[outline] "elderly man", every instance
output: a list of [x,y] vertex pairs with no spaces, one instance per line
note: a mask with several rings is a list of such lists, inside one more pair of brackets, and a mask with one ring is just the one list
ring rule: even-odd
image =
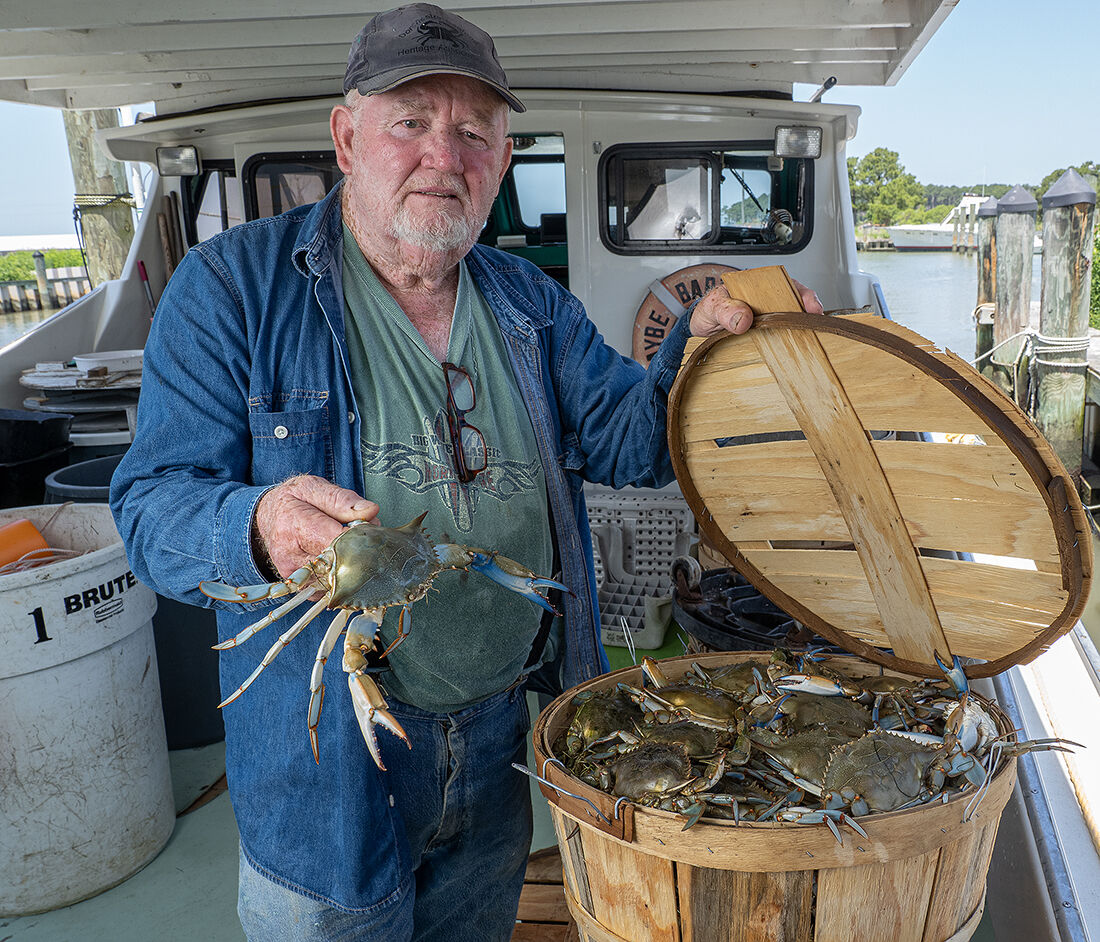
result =
[[[508,86],[489,36],[461,18],[423,3],[374,16],[352,46],[345,81],[346,102],[332,109],[331,131],[344,181],[318,204],[233,228],[191,249],[163,295],[148,344],[137,435],[112,484],[112,504],[135,573],[163,593],[197,603],[202,580],[249,585],[289,576],[356,520],[398,526],[423,513],[432,538],[494,549],[568,585],[558,620],[480,576],[444,573],[412,613],[415,624],[376,677],[409,744],[383,730],[378,738],[385,771],[370,759],[347,696],[335,687],[316,731],[319,763],[313,757],[306,729],[309,666],[331,616],[318,617],[225,712],[228,780],[241,840],[239,913],[249,939],[504,940],[511,935],[530,839],[529,789],[509,763],[525,756],[527,680],[536,670],[559,689],[605,670],[581,481],[660,486],[673,478],[665,443],[665,400],[688,335],[749,329],[752,311],[720,290],[707,295],[671,332],[646,371],[605,345],[576,299],[527,262],[475,243],[509,162],[508,110],[525,110]],[[253,672],[259,656],[251,644],[223,650],[221,684],[227,697]],[[269,602],[219,611],[221,639],[231,639],[271,608]],[[399,634],[393,609],[380,628],[386,646]]]

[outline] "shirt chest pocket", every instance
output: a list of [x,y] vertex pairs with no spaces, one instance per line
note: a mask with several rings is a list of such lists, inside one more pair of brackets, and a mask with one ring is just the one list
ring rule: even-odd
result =
[[290,411],[270,412],[250,412],[249,419],[253,448],[252,471],[254,484],[263,485],[281,482],[292,475],[301,474],[316,475],[330,480],[334,479],[334,461],[328,410],[325,406]]

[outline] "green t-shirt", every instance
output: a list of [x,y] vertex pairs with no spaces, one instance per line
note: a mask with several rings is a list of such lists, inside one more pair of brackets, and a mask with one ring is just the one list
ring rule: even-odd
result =
[[[481,431],[486,443],[487,468],[466,485],[458,481],[452,458],[444,370],[409,319],[383,287],[345,225],[343,257],[346,332],[353,388],[362,421],[361,444],[365,475],[364,495],[380,505],[379,522],[399,527],[427,510],[423,526],[435,542],[453,542],[500,552],[541,575],[551,575],[552,551],[545,480],[530,419],[513,377],[507,350],[494,316],[462,264],[447,358],[471,374],[477,403],[466,419]],[[542,608],[476,573],[449,570],[436,577],[428,596],[410,607],[411,633],[390,655],[391,670],[379,677],[388,694],[426,710],[446,712],[463,708],[510,686],[520,675],[541,622]],[[386,645],[396,636],[399,606],[387,611],[380,634]]]

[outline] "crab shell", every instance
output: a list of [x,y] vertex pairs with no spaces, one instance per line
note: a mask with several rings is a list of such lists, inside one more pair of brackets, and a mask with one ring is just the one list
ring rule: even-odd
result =
[[854,814],[892,811],[919,798],[934,760],[943,751],[887,731],[875,730],[832,751],[824,779],[824,799],[828,807],[851,805]]
[[646,744],[616,760],[611,767],[614,777],[614,794],[636,800],[652,800],[682,786],[693,778],[691,764],[684,749],[680,744],[664,743]]
[[432,541],[421,525],[422,516],[399,528],[374,526],[356,522],[343,531],[313,564],[314,572],[333,589],[330,607],[355,610],[381,609],[389,606],[410,604],[424,597],[436,575],[444,568],[438,559]]
[[615,687],[587,699],[577,707],[566,736],[564,750],[567,755],[576,755],[597,741],[612,735],[621,730],[631,730],[642,718],[644,712]]

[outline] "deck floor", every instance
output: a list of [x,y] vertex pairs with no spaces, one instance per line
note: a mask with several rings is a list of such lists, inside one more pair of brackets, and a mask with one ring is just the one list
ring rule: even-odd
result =
[[530,856],[523,890],[521,896],[516,928],[511,942],[577,942],[579,937],[577,928],[568,910],[564,895],[562,865],[557,847],[534,852]]

